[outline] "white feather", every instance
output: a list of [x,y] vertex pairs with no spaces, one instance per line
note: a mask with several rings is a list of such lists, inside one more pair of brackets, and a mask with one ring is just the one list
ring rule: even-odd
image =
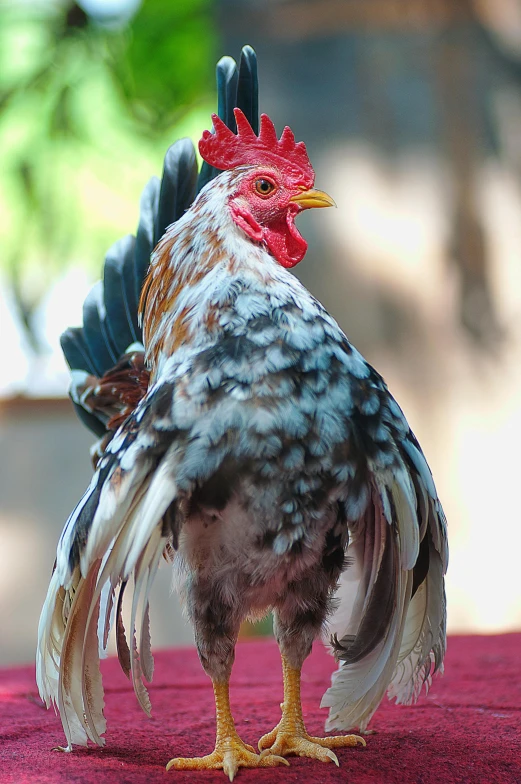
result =
[[412,575],[400,571],[397,589],[398,601],[388,633],[382,641],[370,654],[354,664],[342,665],[332,676],[332,685],[325,693],[321,702],[321,707],[330,707],[330,712],[326,724],[326,730],[359,728],[364,730],[385,693],[393,672],[398,654],[405,621],[406,609],[412,588]]
[[[150,716],[151,706],[148,692],[143,683],[143,670],[138,651],[136,636],[136,618],[139,601],[143,587],[148,580],[151,565],[157,562],[156,557],[163,551],[166,540],[161,537],[161,531],[156,528],[139,558],[135,571],[135,582],[131,614],[131,626],[133,642],[131,664],[131,675],[135,693],[141,706],[146,714]],[[145,667],[150,673],[150,662],[147,657]],[[147,612],[148,602],[144,607],[143,613]],[[143,620],[139,626],[143,627]]]
[[442,661],[445,651],[445,604],[443,584],[443,563],[438,553],[431,546],[429,569],[427,578],[418,589],[411,603],[407,617],[406,626],[398,660],[388,691],[388,696],[399,704],[409,704],[417,700],[423,685],[428,689],[432,679],[432,672],[436,670],[442,671]]
[[128,550],[124,568],[125,578],[135,568],[138,558],[152,535],[153,531],[160,522],[176,495],[177,486],[172,476],[172,465],[168,462],[168,452],[153,476],[147,492],[145,502],[141,504],[139,524],[133,532],[132,542]]
[[[111,621],[114,592],[119,582],[134,573],[135,594],[132,609],[132,649],[130,653],[132,680],[139,701],[146,713],[150,716],[150,701],[142,680],[142,666],[139,659],[135,630],[137,605],[144,588],[143,615],[139,623],[144,673],[148,680],[152,677],[153,667],[148,626],[148,598],[154,576],[167,540],[161,534],[161,519],[175,492],[175,485],[167,481],[168,473],[158,471],[153,482],[148,479],[148,461],[142,459],[141,467],[124,472],[116,481],[108,480],[103,487],[86,546],[81,556],[81,567],[69,573],[69,551],[74,541],[74,525],[82,509],[75,510],[60,541],[58,558],[61,568],[54,573],[40,619],[37,659],[37,680],[41,695],[48,705],[54,703],[59,708],[69,751],[74,744],[86,745],[88,740],[102,746],[105,728],[103,691],[99,666],[99,649],[106,646]],[[97,488],[92,482],[81,503],[81,509]],[[67,588],[61,583],[65,576]],[[103,594],[103,609],[99,611]]]
[[[87,720],[87,712],[91,706],[84,704],[84,691],[82,666],[84,634],[84,628],[99,565],[93,564],[91,572],[86,578],[79,577],[64,629],[59,662],[59,677],[57,695],[57,703],[69,747],[73,744],[87,745],[88,738],[102,745],[103,743],[95,726],[91,728]],[[102,714],[103,700],[98,710]],[[96,696],[99,696],[99,690],[95,688]]]
[[[352,563],[343,573],[336,596],[340,603],[330,623],[330,629],[341,639],[355,637],[363,621],[372,589],[379,572],[386,536],[394,536],[396,551],[396,600],[384,638],[370,652],[354,663],[341,663],[332,677],[332,684],[323,697],[322,706],[331,708],[325,730],[365,728],[386,691],[399,702],[411,702],[417,698],[424,683],[429,686],[431,669],[440,669],[445,648],[445,607],[443,577],[446,567],[446,552],[445,519],[437,498],[431,498],[432,478],[422,455],[417,450],[411,458],[418,473],[415,478],[417,490],[405,465],[391,475],[372,476],[378,492],[373,492],[374,516],[367,514],[350,528],[351,542],[346,554]],[[429,568],[427,576],[411,600],[414,567],[418,557],[420,540],[428,533],[432,538],[429,551]],[[392,507],[386,501],[389,493],[392,500]],[[390,523],[393,508],[395,519]]]
[[396,519],[400,541],[401,565],[403,569],[408,570],[413,568],[417,560],[419,548],[419,528],[416,507],[416,498],[414,488],[409,473],[404,469],[395,475],[395,479],[391,484],[390,488],[396,511]]

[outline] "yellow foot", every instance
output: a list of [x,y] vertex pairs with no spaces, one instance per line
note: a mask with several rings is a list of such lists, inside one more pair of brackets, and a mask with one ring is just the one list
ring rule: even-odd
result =
[[338,767],[339,763],[337,756],[332,750],[333,748],[352,747],[359,744],[366,746],[365,740],[357,735],[335,736],[321,738],[310,736],[303,728],[293,732],[281,729],[279,724],[276,728],[261,738],[258,744],[262,759],[268,759],[273,755],[285,756],[290,755],[304,756],[326,762],[333,761]]
[[166,769],[189,770],[222,769],[232,782],[240,766],[252,768],[261,767],[273,767],[281,764],[289,765],[286,759],[275,754],[266,756],[256,754],[253,747],[243,743],[239,737],[235,739],[228,739],[224,742],[218,744],[211,754],[198,758],[174,758],[167,764]]

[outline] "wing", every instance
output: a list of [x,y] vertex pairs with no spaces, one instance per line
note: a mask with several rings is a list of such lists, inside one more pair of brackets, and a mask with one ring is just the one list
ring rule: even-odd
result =
[[[102,280],[97,283],[86,298],[83,311],[83,326],[66,330],[61,337],[62,350],[72,373],[70,392],[77,414],[86,426],[102,440],[100,448],[101,453],[122,416],[129,413],[128,399],[122,399],[122,392],[137,402],[146,391],[142,375],[138,383],[130,366],[125,378],[124,367],[117,367],[118,377],[115,395],[110,396],[114,372],[123,355],[143,351],[141,326],[138,322],[138,303],[153,249],[171,224],[178,220],[191,205],[196,195],[219,171],[204,163],[198,175],[196,154],[191,140],[182,139],[171,146],[166,153],[161,181],[155,177],[149,181],[141,197],[139,222],[136,236],[129,235],[115,243],[106,255]],[[231,129],[236,131],[233,107],[240,107],[256,132],[258,128],[258,87],[256,54],[250,46],[242,48],[239,68],[231,57],[222,57],[217,66],[218,114]],[[122,366],[129,366],[133,361],[127,357]]]
[[[143,679],[151,680],[153,671],[148,624],[148,598],[161,555],[177,535],[175,512],[176,487],[174,479],[177,441],[175,428],[171,419],[173,384],[165,382],[154,386],[114,436],[103,457],[88,489],[66,524],[58,546],[56,564],[40,619],[37,656],[37,681],[41,696],[48,706],[52,703],[59,708],[69,751],[76,744],[86,745],[88,739],[102,746],[104,742],[103,691],[99,666],[99,645],[106,647],[116,596],[116,630],[118,654],[123,669],[132,680],[137,697],[145,712],[150,713],[150,703]],[[122,616],[122,598],[126,585],[133,579],[133,595],[129,629],[132,642],[128,646]]]
[[386,692],[399,703],[410,703],[416,700],[424,683],[428,689],[432,673],[442,669],[446,643],[445,636],[446,614],[444,580],[448,557],[445,517],[425,458],[399,407],[381,382],[382,399],[379,418],[374,410],[358,428],[359,447],[370,455],[367,472],[346,502],[346,516],[350,538],[346,562],[337,595],[338,607],[331,620],[332,646],[340,665],[332,678],[332,684],[323,697],[322,706],[331,708],[325,729],[365,728]]

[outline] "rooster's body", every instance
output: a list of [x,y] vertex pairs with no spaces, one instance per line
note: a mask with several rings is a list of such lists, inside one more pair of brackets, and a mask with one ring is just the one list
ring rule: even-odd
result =
[[[379,375],[351,345],[337,323],[288,270],[304,256],[305,244],[293,222],[300,209],[331,204],[327,195],[312,189],[313,176],[302,145],[296,145],[288,128],[278,142],[269,119],[264,117],[258,139],[237,111],[237,137],[214,117],[215,135],[204,135],[200,150],[208,162],[226,170],[204,188],[190,209],[167,230],[154,252],[140,301],[147,369],[139,367],[142,391],[100,459],[92,483],[65,528],[41,621],[38,672],[42,696],[58,704],[69,745],[97,741],[105,728],[97,647],[98,633],[106,641],[116,589],[122,586],[116,610],[118,653],[146,712],[150,706],[141,675],[152,676],[148,621],[148,593],[162,553],[174,554],[176,581],[195,632],[196,645],[204,668],[214,683],[218,726],[215,752],[202,760],[172,760],[171,767],[223,767],[231,779],[239,765],[275,765],[291,753],[336,760],[332,747],[357,744],[356,736],[311,740],[304,730],[298,692],[300,669],[327,620],[335,633],[334,648],[341,665],[323,703],[331,708],[328,728],[365,727],[387,689],[401,701],[411,701],[443,659],[445,640],[443,577],[446,563],[445,522],[428,466],[404,416]],[[228,686],[241,621],[272,611],[283,662],[285,693],[281,723],[259,743],[267,750],[259,757],[237,737],[229,709]],[[127,646],[122,619],[121,593],[132,576],[135,589],[129,630],[140,639]]]

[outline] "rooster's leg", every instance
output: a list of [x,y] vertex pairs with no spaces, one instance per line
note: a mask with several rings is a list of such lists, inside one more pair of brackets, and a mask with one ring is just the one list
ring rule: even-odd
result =
[[243,611],[240,591],[229,591],[230,601],[225,605],[221,597],[222,593],[212,581],[212,574],[199,574],[198,579],[191,581],[187,588],[187,606],[194,628],[196,645],[203,668],[212,681],[214,691],[216,711],[216,739],[214,752],[206,756],[191,758],[174,758],[167,764],[167,770],[173,769],[184,770],[223,769],[231,782],[240,767],[269,767],[290,763],[279,757],[261,758],[254,748],[244,743],[237,733],[230,706],[229,695],[229,682],[235,654],[235,647]]
[[313,641],[319,634],[327,614],[331,587],[339,576],[338,564],[343,563],[343,549],[337,563],[329,572],[322,568],[308,574],[307,579],[298,584],[292,592],[288,592],[274,613],[274,630],[281,653],[283,670],[284,698],[281,721],[273,730],[261,738],[258,745],[263,760],[271,755],[294,755],[310,757],[326,762],[335,762],[338,766],[338,760],[332,749],[347,746],[366,745],[364,740],[356,735],[338,736],[319,738],[308,735],[304,724],[300,692],[301,666],[311,651]]
[[255,753],[254,748],[243,742],[236,730],[230,707],[229,696],[229,685],[227,680],[226,682],[213,682],[216,710],[216,738],[215,749],[211,754],[197,758],[174,758],[167,764],[166,769],[191,770],[216,769],[222,768],[232,782],[239,767],[270,767],[282,764],[288,764],[286,760],[275,755],[263,757]]
[[304,723],[300,695],[300,685],[301,673],[300,668],[292,668],[283,654],[282,656],[284,695],[284,701],[282,705],[282,716],[280,722],[272,731],[261,738],[258,744],[262,759],[270,759],[270,755],[296,755],[314,758],[324,762],[334,761],[338,766],[338,759],[332,749],[349,746],[355,746],[359,743],[365,746],[365,741],[360,737],[355,735],[335,736],[320,738],[311,736],[307,733]]

